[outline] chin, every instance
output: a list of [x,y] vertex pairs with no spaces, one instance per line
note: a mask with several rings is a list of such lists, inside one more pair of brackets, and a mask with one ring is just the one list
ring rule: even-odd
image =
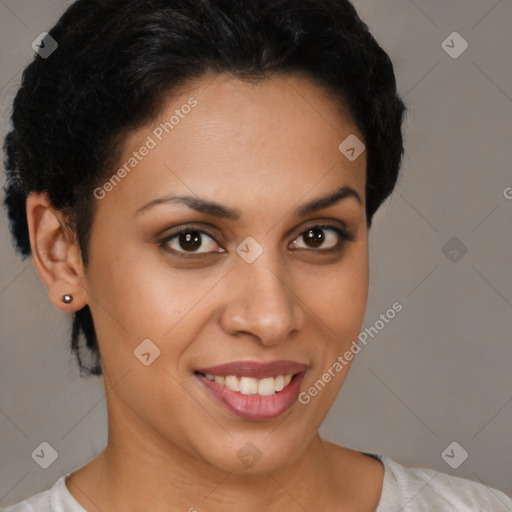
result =
[[[293,432],[283,424],[278,424],[267,430],[258,432],[238,433],[232,437],[224,435],[224,442],[211,439],[207,445],[208,452],[200,453],[200,458],[220,471],[239,475],[272,473],[281,471],[296,463],[314,436],[316,431],[306,438],[304,432],[304,428],[297,429]],[[216,448],[213,452],[212,446]]]

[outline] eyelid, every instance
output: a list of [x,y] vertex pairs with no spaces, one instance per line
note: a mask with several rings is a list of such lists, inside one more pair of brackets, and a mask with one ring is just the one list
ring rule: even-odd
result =
[[301,234],[308,229],[316,227],[326,228],[333,229],[337,229],[341,231],[345,234],[349,235],[350,232],[346,223],[340,220],[334,219],[322,218],[306,221],[295,228],[294,228],[287,233],[289,237],[292,233],[297,232],[295,238]]
[[[183,232],[191,231],[195,231],[204,233],[210,236],[210,237],[219,236],[220,232],[218,228],[214,225],[209,223],[200,222],[200,223],[191,222],[187,222],[179,225],[172,228],[167,228],[162,230],[156,234],[156,237],[163,237],[164,239],[168,239]],[[206,231],[202,228],[205,228],[211,230],[211,232]],[[218,234],[214,236],[213,232]]]

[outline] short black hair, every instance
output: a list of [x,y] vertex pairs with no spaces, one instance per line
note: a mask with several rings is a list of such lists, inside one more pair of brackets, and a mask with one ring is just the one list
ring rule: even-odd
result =
[[[46,191],[53,207],[67,214],[76,237],[85,267],[88,261],[88,244],[96,203],[92,192],[111,172],[127,134],[155,118],[166,94],[209,72],[226,72],[243,79],[256,79],[293,72],[303,73],[333,94],[346,106],[363,137],[367,152],[366,187],[366,215],[369,228],[374,214],[395,187],[404,150],[401,131],[405,106],[398,95],[392,62],[348,0],[76,0],[48,32],[59,46],[47,59],[37,54],[24,70],[21,85],[13,102],[12,127],[4,142],[6,177],[5,202],[16,247],[24,258],[31,253],[26,214],[26,199],[29,191]],[[83,374],[101,374],[101,360],[90,308],[86,306],[74,314],[71,345]]]

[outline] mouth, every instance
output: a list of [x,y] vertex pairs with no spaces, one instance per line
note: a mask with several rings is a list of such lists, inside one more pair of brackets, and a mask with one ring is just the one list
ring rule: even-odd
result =
[[307,369],[306,365],[291,361],[277,361],[269,363],[261,363],[246,361],[240,361],[194,371],[196,377],[216,401],[227,410],[241,418],[258,421],[276,418],[285,412],[296,400]]

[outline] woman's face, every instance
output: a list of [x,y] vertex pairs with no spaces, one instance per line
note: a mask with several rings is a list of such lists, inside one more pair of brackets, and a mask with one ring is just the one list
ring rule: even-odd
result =
[[[99,341],[106,381],[110,428],[109,442],[128,450],[140,445],[164,458],[178,452],[228,472],[275,470],[294,463],[314,437],[347,374],[350,361],[338,362],[356,339],[363,322],[368,290],[368,237],[365,212],[366,152],[354,159],[348,143],[363,138],[353,122],[321,88],[299,75],[283,76],[251,84],[226,75],[207,76],[168,100],[156,121],[127,137],[116,176],[95,191],[97,209],[90,240],[90,262],[84,282]],[[317,204],[317,200],[335,195],[343,186],[346,193],[333,201]],[[307,392],[320,379],[314,391]]]

